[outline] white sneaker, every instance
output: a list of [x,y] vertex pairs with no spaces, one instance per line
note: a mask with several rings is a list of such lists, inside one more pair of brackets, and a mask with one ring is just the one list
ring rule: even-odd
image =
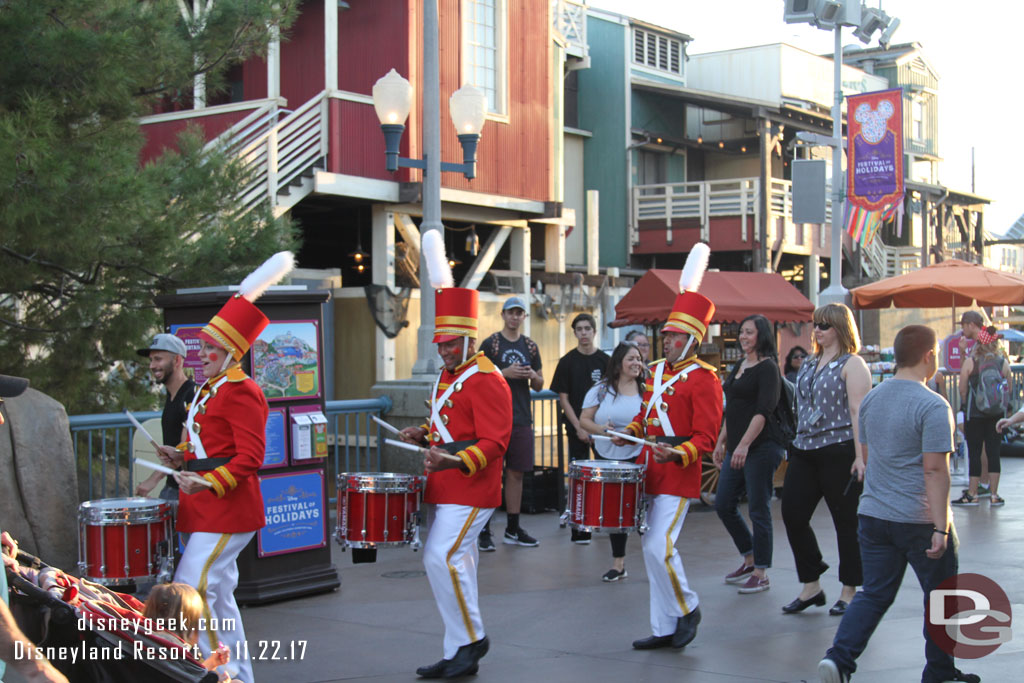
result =
[[838,667],[834,661],[828,658],[824,658],[819,662],[818,669],[818,673],[821,683],[848,683],[850,679],[849,676],[840,671]]

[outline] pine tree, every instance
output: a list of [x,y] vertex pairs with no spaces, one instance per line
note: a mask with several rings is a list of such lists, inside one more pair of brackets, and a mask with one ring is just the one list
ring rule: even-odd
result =
[[242,214],[235,203],[235,192],[243,184],[244,171],[234,159],[203,150],[204,142],[195,130],[181,136],[175,149],[144,165],[139,162],[143,140],[138,117],[151,113],[159,100],[191,92],[194,76],[204,74],[210,90],[222,86],[227,67],[264,50],[274,31],[285,29],[295,13],[292,4],[283,0],[8,0],[0,3],[0,154],[0,372],[30,377],[34,387],[60,400],[71,415],[155,406],[155,395],[133,349],[143,347],[162,322],[152,297],[179,287],[235,283],[272,252],[295,245],[292,227],[263,210]]

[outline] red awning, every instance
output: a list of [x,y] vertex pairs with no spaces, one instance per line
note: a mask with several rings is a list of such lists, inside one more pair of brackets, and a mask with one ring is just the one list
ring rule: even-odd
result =
[[[779,274],[772,273],[734,272],[706,272],[698,291],[712,301],[717,308],[712,322],[737,322],[754,313],[760,313],[772,322],[811,322],[814,305]],[[609,326],[618,327],[630,325],[658,325],[666,320],[678,292],[679,270],[653,269],[645,273],[615,307],[616,319]]]

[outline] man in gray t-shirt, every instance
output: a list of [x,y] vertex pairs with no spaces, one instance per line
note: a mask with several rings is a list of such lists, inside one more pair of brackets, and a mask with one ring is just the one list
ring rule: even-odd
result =
[[[913,324],[899,331],[894,343],[897,374],[868,393],[859,409],[859,439],[866,463],[863,494],[860,499],[858,535],[864,579],[863,585],[848,607],[825,658],[819,663],[818,672],[823,683],[845,683],[856,670],[855,662],[897,594],[908,564],[914,571],[926,595],[958,572],[957,539],[949,512],[949,486],[948,455],[953,446],[953,416],[948,403],[924,385],[937,372],[937,340],[933,329]],[[978,682],[981,678],[955,669],[953,655],[938,647],[925,628],[926,661],[921,683],[951,681]]]
[[922,473],[924,452],[947,453],[953,450],[953,421],[951,409],[947,401],[919,381],[894,378],[873,389],[862,402],[859,418],[861,444],[865,442],[872,457],[872,466],[865,470],[864,490],[859,503],[858,514],[895,522],[930,524],[932,520]]

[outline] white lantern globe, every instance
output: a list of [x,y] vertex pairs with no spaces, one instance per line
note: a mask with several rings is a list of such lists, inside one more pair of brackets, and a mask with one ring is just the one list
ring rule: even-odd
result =
[[381,125],[403,125],[408,117],[412,102],[413,90],[409,81],[392,68],[389,72],[375,83],[372,89],[372,97],[375,110]]

